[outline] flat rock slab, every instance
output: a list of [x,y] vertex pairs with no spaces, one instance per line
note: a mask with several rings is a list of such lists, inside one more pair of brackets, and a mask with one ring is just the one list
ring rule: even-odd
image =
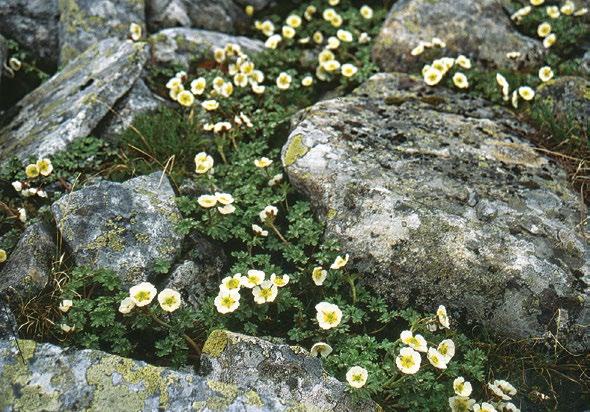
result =
[[130,24],[135,23],[141,25],[145,34],[145,5],[143,0],[58,0],[60,18],[59,24],[60,56],[59,60],[60,66],[67,64],[91,46],[102,40],[113,37],[124,39],[128,37]]
[[58,24],[59,16],[57,0],[0,0],[0,34],[15,41],[33,57],[43,70],[56,70],[59,46],[58,33]]
[[[430,62],[423,56],[411,56],[410,51],[422,41],[429,41],[434,37],[438,37],[445,41],[447,46],[441,53],[445,56],[455,57],[459,54],[465,55],[487,68],[508,67],[515,69],[535,69],[542,65],[543,47],[541,42],[519,34],[510,19],[508,12],[503,9],[502,0],[456,0],[452,1],[412,0],[400,0],[395,3],[375,43],[373,55],[380,67],[385,71],[396,71],[407,72],[418,69]],[[518,51],[522,55],[517,59],[508,59],[505,53]]]
[[12,110],[17,113],[9,124],[0,131],[0,160],[5,160],[12,156],[16,156],[25,161],[29,156],[36,157],[48,156],[63,149],[75,139],[88,136],[98,123],[121,96],[125,94],[135,82],[140,74],[148,56],[147,44],[113,39],[108,39],[97,43],[69,64],[61,71],[21,100]]
[[353,259],[353,267],[366,275],[366,282],[398,307],[412,304],[431,311],[441,304],[447,305],[456,318],[463,314],[463,321],[478,321],[497,333],[514,337],[538,337],[551,332],[573,350],[590,349],[589,249],[577,231],[584,216],[580,199],[569,188],[564,171],[539,154],[520,137],[529,131],[506,110],[476,99],[441,88],[431,89],[418,78],[400,74],[378,74],[350,96],[322,102],[312,106],[291,133],[282,153],[282,160],[292,183],[309,197],[317,213],[327,223],[327,236],[336,237]]
[[223,48],[227,43],[234,43],[240,45],[245,53],[256,53],[264,50],[264,44],[259,41],[240,36],[234,36],[222,33],[204,30],[181,28],[172,28],[163,30],[151,36],[149,41],[152,46],[152,62],[156,64],[167,64],[176,63],[188,68],[191,61],[203,59],[204,58],[213,59],[213,50],[217,47]]
[[175,230],[175,225],[181,218],[175,203],[175,194],[167,178],[160,171],[150,175],[142,176],[120,183],[104,181],[64,196],[54,203],[51,208],[58,228],[77,265],[85,265],[111,269],[118,273],[125,285],[129,286],[150,278],[154,273],[154,265],[159,261],[172,262],[180,251],[182,238]]
[[[31,298],[45,287],[51,275],[53,262],[56,257],[58,248],[55,242],[55,236],[46,224],[34,223],[25,229],[9,258],[0,272],[0,291],[11,295],[17,294],[23,299]],[[3,309],[0,304],[0,311]]]
[[249,18],[244,11],[244,7],[238,5],[232,0],[147,0],[147,23],[150,31],[157,31],[164,28],[177,27],[189,27],[229,33],[243,33],[249,28]]
[[[231,411],[235,412],[308,411],[336,411],[340,412],[373,411],[378,409],[373,402],[354,402],[344,390],[346,385],[326,376],[318,359],[311,358],[300,348],[292,349],[285,345],[276,345],[257,339],[219,331],[212,334],[208,341],[210,346],[221,348],[217,363],[208,361],[208,368],[202,368],[201,376],[187,369],[179,371],[93,350],[64,349],[50,344],[39,344],[24,340],[18,341],[26,363],[21,360],[14,340],[0,340],[0,410],[31,411],[106,411],[110,410],[141,411]],[[275,365],[280,374],[262,377],[259,381],[249,379],[243,382],[241,373],[251,368],[256,371],[255,361],[259,362],[258,368],[262,370],[269,365]],[[306,392],[300,392],[287,386],[295,375]],[[231,358],[245,360],[244,366],[224,362]],[[285,371],[295,372],[292,378]],[[278,392],[277,388],[290,389]]]

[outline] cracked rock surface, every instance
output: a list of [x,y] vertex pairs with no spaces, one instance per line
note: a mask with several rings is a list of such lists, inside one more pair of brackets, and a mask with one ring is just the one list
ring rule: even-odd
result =
[[521,136],[531,132],[507,111],[484,101],[442,89],[432,90],[418,78],[402,74],[377,74],[350,96],[316,103],[296,123],[282,152],[282,160],[292,183],[309,197],[317,214],[327,223],[327,236],[336,237],[353,259],[353,266],[368,277],[364,280],[397,307],[412,305],[431,311],[443,303],[457,316],[483,324],[495,333],[518,338],[554,334],[570,349],[580,351],[590,349],[590,276],[589,249],[581,233],[584,210],[577,195],[569,189],[565,172],[533,149]]

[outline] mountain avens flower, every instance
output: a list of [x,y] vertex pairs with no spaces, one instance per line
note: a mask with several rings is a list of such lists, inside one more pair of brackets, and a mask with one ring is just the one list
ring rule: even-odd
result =
[[145,306],[151,303],[157,293],[157,290],[154,285],[148,282],[143,282],[131,287],[129,291],[130,297],[134,302],[136,306],[141,307]]
[[353,366],[347,371],[346,376],[347,381],[351,387],[355,388],[359,388],[363,387],[366,383],[368,378],[368,372],[366,369],[359,366]]

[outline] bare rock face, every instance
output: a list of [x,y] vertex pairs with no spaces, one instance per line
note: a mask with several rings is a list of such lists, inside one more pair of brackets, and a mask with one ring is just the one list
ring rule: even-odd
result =
[[167,178],[160,171],[150,175],[142,176],[120,183],[104,181],[64,196],[52,205],[52,211],[59,230],[77,265],[106,268],[117,272],[125,285],[130,286],[141,281],[149,279],[154,273],[154,265],[160,261],[172,262],[180,252],[182,238],[175,230],[175,224],[181,217],[175,203],[174,192]]
[[217,330],[209,338],[204,348],[209,352],[203,357],[207,366],[198,374],[186,369],[179,371],[109,354],[96,350],[76,350],[22,340],[18,341],[24,360],[23,364],[15,340],[0,340],[0,411],[66,411],[81,410],[96,411],[119,410],[148,412],[153,411],[231,411],[236,412],[327,411],[348,412],[381,410],[373,402],[363,401],[355,402],[345,390],[346,385],[326,375],[319,359],[309,357],[303,349],[273,344],[264,340]]
[[[459,54],[466,55],[487,68],[510,67],[517,69],[532,69],[540,67],[542,63],[543,47],[540,42],[519,34],[513,26],[507,11],[503,9],[502,0],[466,0],[444,1],[420,0],[400,0],[395,3],[375,43],[373,56],[383,70],[407,72],[421,68],[424,64],[424,56],[411,56],[410,51],[422,41],[429,41],[434,37],[438,37],[445,41],[447,46],[443,53],[448,56],[455,57]],[[517,50],[522,56],[514,60],[506,58],[506,53]]]
[[58,33],[58,24],[59,16],[57,0],[0,0],[0,34],[15,41],[23,48],[27,50],[44,70],[52,70],[56,69],[59,46]]
[[[26,228],[15,249],[10,255],[8,260],[0,272],[0,291],[10,294],[17,294],[24,299],[32,297],[45,287],[51,274],[52,264],[57,254],[57,246],[55,242],[55,236],[45,224],[35,223]],[[2,308],[0,303],[0,312]]]
[[114,39],[106,39],[94,45],[50,79],[25,97],[12,109],[17,113],[9,124],[0,130],[0,161],[15,156],[24,161],[30,156],[37,157],[47,156],[64,149],[73,140],[88,136],[113,105],[130,89],[140,75],[148,55],[146,44]]
[[152,63],[157,64],[166,64],[173,63],[178,64],[187,68],[192,60],[198,60],[205,57],[209,58],[213,58],[213,50],[217,47],[222,48],[229,43],[233,43],[237,44],[247,53],[255,53],[264,50],[264,44],[259,41],[240,36],[234,36],[218,32],[203,30],[184,28],[172,28],[163,30],[151,36],[149,40],[152,47]]
[[455,313],[485,325],[496,333],[513,337],[538,337],[551,333],[571,349],[577,351],[590,349],[590,252],[582,234],[583,208],[577,195],[570,190],[564,171],[539,154],[520,137],[530,131],[507,111],[480,100],[447,90],[430,88],[417,78],[400,74],[378,74],[350,96],[322,102],[311,107],[292,131],[282,153],[282,160],[292,183],[309,197],[319,217],[327,222],[327,236],[336,237],[353,259],[354,267],[366,275],[365,281],[397,307],[411,304],[429,311],[444,303]]
[[113,37],[124,39],[128,37],[130,23],[136,23],[143,27],[145,34],[145,5],[143,0],[58,0],[59,16],[59,36],[60,44],[59,65],[65,65],[82,53],[89,47],[102,40]]

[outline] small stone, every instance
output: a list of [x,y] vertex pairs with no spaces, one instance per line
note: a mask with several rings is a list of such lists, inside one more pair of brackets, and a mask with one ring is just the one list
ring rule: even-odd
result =
[[40,292],[46,285],[52,272],[52,264],[57,251],[57,247],[54,241],[55,237],[48,226],[42,223],[34,223],[25,229],[17,245],[0,273],[0,289],[9,295],[17,294],[24,299],[29,298]]
[[105,268],[113,270],[118,273],[126,287],[150,279],[154,272],[154,265],[159,262],[173,262],[180,251],[182,237],[175,231],[175,225],[181,218],[175,203],[175,194],[167,178],[160,171],[146,176],[142,176],[120,183],[104,181],[64,196],[54,203],[51,208],[58,228],[77,265],[85,265],[95,268]]
[[58,0],[60,17],[59,24],[60,53],[59,63],[62,67],[86,50],[86,49],[102,40],[113,37],[123,40],[129,36],[129,28],[131,23],[139,24],[142,28],[144,33],[145,9],[144,0]]
[[24,162],[30,155],[36,158],[46,157],[66,148],[67,144],[76,139],[88,136],[117,100],[129,90],[140,75],[148,55],[146,43],[135,43],[113,39],[106,39],[94,45],[46,82],[19,101],[13,109],[17,114],[0,132],[0,160],[6,160],[15,155]]

